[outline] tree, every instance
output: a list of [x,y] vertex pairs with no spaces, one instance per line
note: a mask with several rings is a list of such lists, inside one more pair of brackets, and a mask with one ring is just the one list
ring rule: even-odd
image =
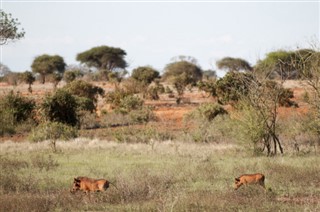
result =
[[197,59],[191,56],[180,55],[172,58],[171,57],[171,62],[179,62],[184,61],[189,62],[193,64],[198,66],[199,65]]
[[51,82],[53,83],[53,87],[55,91],[56,90],[59,83],[63,78],[62,74],[58,72],[55,72],[49,75],[51,75]]
[[203,71],[203,80],[207,80],[216,79],[217,77],[217,72],[214,70],[207,70]]
[[258,61],[255,67],[255,71],[260,72],[258,73],[263,74],[266,76],[271,79],[279,78],[283,80],[289,79],[293,79],[297,78],[298,73],[296,68],[293,65],[296,57],[295,56],[295,52],[291,51],[278,50],[278,51],[271,52],[267,54],[265,59]]
[[98,69],[102,69],[110,71],[114,71],[117,69],[125,69],[128,65],[124,58],[126,54],[126,52],[120,48],[116,48],[107,46],[98,46],[100,47],[95,47],[91,49],[78,54],[75,59],[80,62],[85,64],[90,67],[94,67]]
[[31,86],[35,80],[35,78],[31,72],[27,71],[23,73],[22,76],[22,80],[29,85],[28,90],[31,94],[32,92],[32,88]]
[[32,70],[32,72],[37,73],[39,73],[41,77],[41,81],[44,85],[46,79],[46,75],[54,73],[63,74],[65,70],[66,65],[63,58],[61,56],[57,55],[52,56],[50,55],[45,54],[35,58],[31,66]]
[[163,79],[167,81],[172,82],[178,93],[179,97],[177,100],[177,102],[179,101],[183,94],[185,89],[187,85],[194,86],[202,77],[202,71],[200,67],[190,62],[184,61],[178,61],[180,62],[175,62],[168,64],[165,68],[165,72],[163,76]]
[[18,19],[14,19],[10,13],[8,14],[6,13],[2,10],[0,10],[0,45],[2,45],[6,44],[10,41],[13,41],[18,40],[24,37],[25,33],[23,28],[21,31],[19,31],[18,27],[20,24],[18,21]]
[[235,71],[237,72],[242,70],[243,71],[252,71],[252,68],[250,64],[246,61],[240,58],[238,58],[226,57],[222,59],[217,61],[216,64],[219,69],[224,69],[230,71]]
[[278,113],[282,91],[282,87],[280,83],[273,87],[270,87],[268,81],[260,81],[256,80],[250,83],[248,87],[248,92],[246,95],[242,95],[240,100],[237,105],[237,111],[241,114],[237,115],[241,124],[239,125],[245,135],[246,139],[250,140],[255,146],[255,150],[260,150],[258,147],[261,143],[263,147],[261,149],[262,152],[266,150],[268,156],[276,155],[278,152],[283,153],[283,148],[281,142],[279,138],[279,134]]
[[143,67],[139,67],[133,70],[132,73],[131,77],[140,82],[144,83],[145,85],[149,85],[153,80],[159,77],[159,72],[153,68],[149,66],[141,66]]
[[82,77],[84,75],[82,71],[80,69],[76,69],[76,68],[74,69],[69,69],[65,71],[63,75],[63,80],[64,78],[65,82],[69,83],[77,79],[78,78]]
[[0,62],[0,77],[2,77],[10,73],[11,73],[11,71],[8,66],[7,66]]

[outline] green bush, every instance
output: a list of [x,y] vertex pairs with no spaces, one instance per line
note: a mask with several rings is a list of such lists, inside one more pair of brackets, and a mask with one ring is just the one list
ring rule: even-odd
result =
[[76,96],[83,97],[87,98],[93,101],[94,104],[96,104],[99,96],[103,96],[104,95],[104,91],[101,87],[95,86],[90,83],[86,82],[82,80],[77,80],[67,84],[64,88],[72,94]]
[[205,91],[205,92],[210,94],[211,96],[215,97],[217,96],[216,87],[216,80],[214,79],[215,80],[199,81],[197,84],[197,88],[198,86],[199,90]]
[[59,89],[52,95],[47,95],[44,99],[41,105],[41,109],[42,109],[44,113],[44,117],[50,121],[57,122],[59,122],[70,125],[75,126],[78,124],[79,120],[77,113],[77,111],[78,105],[75,97],[70,93],[64,89]]
[[80,77],[84,76],[83,75],[80,70],[67,70],[69,71],[65,71],[63,77],[64,80],[68,83],[73,82],[76,78]]
[[251,73],[233,72],[228,72],[223,78],[219,79],[216,83],[216,94],[220,102],[224,104],[235,102],[237,102],[242,96],[246,96],[248,93],[250,84],[254,82],[255,80],[252,74]]
[[78,132],[76,128],[70,126],[59,122],[45,122],[33,129],[29,136],[29,140],[33,141],[34,142],[40,142],[46,140],[69,140],[77,137],[78,136]]
[[105,97],[105,102],[111,105],[111,108],[114,109],[120,106],[121,100],[127,96],[131,95],[133,94],[128,93],[126,90],[122,89],[117,89],[114,91],[108,92]]
[[34,101],[27,98],[23,97],[18,93],[14,93],[13,90],[6,95],[0,98],[0,134],[1,136],[5,134],[14,134],[16,131],[16,127],[33,118],[33,111],[35,107],[35,103]]
[[130,112],[125,114],[116,112],[111,112],[102,117],[101,125],[107,127],[126,126],[136,124],[146,123],[156,118],[152,110],[152,108],[148,107],[142,107],[142,109],[138,110],[133,110]]
[[141,110],[143,105],[143,99],[142,101],[139,97],[131,95],[127,95],[129,96],[125,96],[122,100],[121,98],[119,106],[120,107],[116,108],[116,112],[117,111],[124,114],[128,113],[134,110]]
[[35,107],[35,103],[34,101],[27,98],[21,96],[20,93],[16,93],[16,94],[12,91],[5,96],[0,99],[0,110],[3,111],[8,111],[9,113],[13,115],[13,120],[14,124],[24,121],[29,118],[30,118]]
[[142,107],[141,109],[137,110],[132,110],[129,114],[130,119],[132,123],[138,123],[136,124],[142,123],[146,123],[153,119],[155,119],[155,116],[152,110],[152,108],[148,107]]
[[190,114],[192,118],[199,118],[210,122],[211,121],[218,115],[228,114],[227,113],[227,111],[219,104],[206,103],[201,105],[198,108]]

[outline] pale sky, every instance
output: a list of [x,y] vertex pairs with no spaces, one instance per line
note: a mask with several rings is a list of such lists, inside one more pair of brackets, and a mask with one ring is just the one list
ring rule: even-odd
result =
[[43,54],[58,55],[62,56],[68,65],[79,64],[75,59],[77,54],[93,47],[104,45],[121,48],[127,52],[126,61],[130,64],[128,71],[140,66],[150,65],[161,72],[172,58],[180,55],[191,56],[197,59],[200,66],[204,69],[216,69],[215,64],[216,60],[226,57],[239,57],[246,60],[254,65],[258,59],[263,59],[268,52],[280,49],[290,50],[310,47],[310,42],[315,40],[319,43],[320,29],[320,20],[319,15],[320,5],[319,1],[206,1],[144,1],[68,1],[62,0],[58,1],[40,0],[36,1],[18,0],[1,0],[1,8],[7,13],[11,13],[13,17],[18,19],[26,33],[24,38],[16,42],[1,46],[1,62],[12,70],[22,72],[31,69],[31,65],[35,57]]

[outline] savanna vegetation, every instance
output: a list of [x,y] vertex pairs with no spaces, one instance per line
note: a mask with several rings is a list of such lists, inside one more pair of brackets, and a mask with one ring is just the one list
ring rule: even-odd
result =
[[[140,66],[128,73],[125,49],[103,45],[79,53],[75,56],[80,65],[67,65],[61,56],[44,54],[36,57],[30,67],[32,71],[14,72],[1,63],[0,110],[0,177],[0,211],[207,211],[320,211],[319,149],[320,143],[320,111],[319,107],[320,51],[315,45],[308,49],[280,50],[269,53],[254,65],[240,58],[227,57],[217,60],[217,67],[226,71],[225,76],[218,78],[215,70],[202,70],[196,59],[190,56],[179,56],[174,58],[160,71],[150,66]],[[86,195],[81,192],[70,194],[73,178],[78,176],[107,179],[114,184],[105,192]],[[255,186],[242,187],[235,192],[233,186],[234,178],[242,174],[261,172],[266,176],[266,190]],[[8,31],[1,32],[1,45],[7,45],[9,41],[23,39],[25,32],[18,29],[19,23],[4,11],[0,11]]]

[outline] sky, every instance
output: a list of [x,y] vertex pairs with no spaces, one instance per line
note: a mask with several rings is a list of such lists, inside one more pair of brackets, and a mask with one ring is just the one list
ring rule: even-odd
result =
[[1,46],[0,62],[9,67],[11,71],[23,72],[31,69],[31,65],[35,57],[45,54],[62,56],[68,65],[79,65],[80,63],[75,59],[77,54],[95,47],[103,45],[120,48],[127,52],[125,59],[129,64],[128,70],[147,65],[152,66],[162,73],[166,65],[171,62],[172,58],[180,55],[191,56],[197,59],[198,63],[204,70],[211,69],[219,71],[215,65],[216,61],[225,57],[232,57],[245,59],[252,65],[265,57],[266,53],[280,49],[291,50],[298,48],[310,48],[310,43],[319,42],[320,32],[320,1],[271,1],[267,0],[251,1],[172,1],[168,0],[148,1],[109,1],[105,0],[95,1],[73,1],[61,0],[57,1],[41,0],[34,1],[24,0],[0,0],[0,7],[7,13],[11,13],[13,17],[17,18],[26,33],[23,39]]

